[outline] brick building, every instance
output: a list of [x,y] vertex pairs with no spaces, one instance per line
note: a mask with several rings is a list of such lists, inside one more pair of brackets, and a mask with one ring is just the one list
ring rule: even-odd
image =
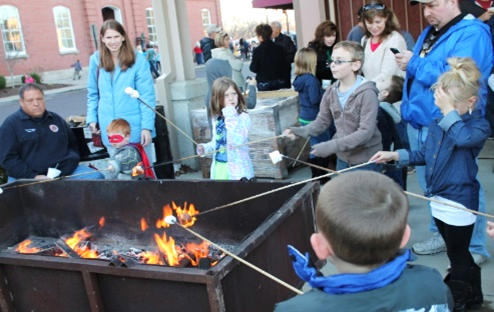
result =
[[[157,41],[154,12],[151,0],[31,0],[27,1],[17,0],[0,0],[0,29],[2,33],[2,44],[0,48],[0,75],[9,76],[9,64],[13,66],[15,75],[20,75],[34,71],[38,73],[68,69],[78,58],[83,66],[87,66],[90,55],[96,50],[99,43],[99,29],[104,20],[111,19],[116,19],[124,25],[129,36],[135,44],[139,43],[143,34],[145,41]],[[204,36],[204,25],[212,23],[221,25],[220,0],[186,0],[191,42],[191,47]],[[167,47],[160,47],[161,52]]]

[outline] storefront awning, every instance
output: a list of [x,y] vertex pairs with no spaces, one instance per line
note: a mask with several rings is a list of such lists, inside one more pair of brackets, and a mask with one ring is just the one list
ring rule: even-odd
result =
[[262,8],[281,9],[293,9],[293,0],[253,0],[252,3],[253,8]]

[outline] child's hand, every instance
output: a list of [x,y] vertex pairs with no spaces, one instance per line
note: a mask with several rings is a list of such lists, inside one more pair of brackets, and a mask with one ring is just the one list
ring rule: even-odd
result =
[[197,151],[198,155],[203,155],[205,153],[204,148],[204,146],[202,145],[198,145],[197,147]]
[[111,165],[109,165],[107,169],[108,171],[113,172],[115,171],[115,168]]
[[287,129],[285,130],[284,130],[282,134],[287,137],[291,140],[295,140],[296,137],[291,130],[292,129]]
[[443,87],[437,87],[434,93],[435,105],[440,109],[442,114],[445,116],[450,112],[456,108],[453,105],[453,101],[448,95],[442,88]]
[[310,152],[310,154],[315,155],[313,156],[319,157],[319,155],[316,148],[314,147],[313,146]]
[[91,133],[97,133],[98,129],[97,131],[96,123],[95,122],[91,122],[89,125],[89,130],[90,128]]
[[487,222],[487,229],[486,231],[489,236],[493,239],[494,239],[494,222],[488,221]]
[[393,160],[398,161],[399,159],[398,153],[397,152],[393,152],[379,151],[381,152],[377,152],[369,161],[373,161],[377,163],[385,163]]

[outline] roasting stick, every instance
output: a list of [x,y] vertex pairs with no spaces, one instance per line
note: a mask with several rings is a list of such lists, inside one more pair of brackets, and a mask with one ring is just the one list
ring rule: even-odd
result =
[[[334,172],[332,172],[327,174],[297,182],[266,192],[262,193],[237,201],[227,204],[205,211],[198,213],[193,215],[194,217],[205,214],[228,207],[244,202],[264,196],[273,193],[296,186],[302,184],[324,178],[332,176],[338,174]],[[348,168],[339,171],[338,173],[343,173],[344,172],[351,170],[368,165],[374,163],[373,161],[369,161],[369,162],[358,165]]]
[[129,96],[138,100],[138,101],[146,106],[163,119],[170,124],[177,130],[185,136],[192,142],[196,145],[198,145],[198,143],[194,140],[177,126],[163,115],[160,113],[150,105],[141,99],[138,91],[130,87],[126,87],[128,88],[125,88],[125,93],[129,95]]
[[294,167],[297,162],[298,162],[301,155],[305,148],[309,142],[310,140],[310,136],[309,136],[301,149],[298,155],[292,164],[292,167]]
[[[4,190],[21,187],[35,185],[35,184],[51,182],[72,177],[80,176],[90,174],[94,172],[84,172],[86,173],[81,173],[73,175],[66,176],[62,176],[52,179],[40,180],[33,182],[4,188],[0,188],[0,194],[2,194]],[[143,167],[143,169],[152,168],[157,167],[190,159],[208,155],[213,154],[221,150],[214,150],[214,151],[206,153],[202,155],[195,155],[189,156],[176,160],[174,160],[157,164],[147,167]],[[285,137],[285,135],[280,135],[272,137],[257,140],[238,145],[232,146],[225,148],[225,150],[234,149],[243,146],[280,138]],[[108,171],[108,169],[99,169],[96,171],[103,172]]]
[[[494,215],[491,215],[477,211],[451,204],[439,201],[435,199],[420,195],[410,192],[404,191],[405,194],[418,198],[428,201],[438,203],[465,211],[470,212],[474,214],[483,216],[494,219]],[[273,161],[277,161],[276,160],[280,161],[281,157],[300,162],[300,163],[328,172],[339,174],[343,172],[343,170],[339,171],[332,170],[328,168],[323,167],[308,163],[303,161],[297,160],[281,154],[276,151],[269,154]]]
[[171,225],[177,225],[195,236],[205,241],[216,248],[238,261],[253,269],[258,272],[271,279],[291,290],[296,293],[300,295],[304,293],[300,290],[283,281],[267,272],[258,267],[239,257],[218,245],[209,240],[203,236],[192,230],[178,223],[176,217],[172,216],[168,216],[165,218],[165,222]]

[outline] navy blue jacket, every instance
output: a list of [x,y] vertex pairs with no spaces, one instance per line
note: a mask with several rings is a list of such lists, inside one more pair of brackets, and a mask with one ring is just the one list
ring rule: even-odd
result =
[[307,121],[312,121],[316,118],[319,111],[320,104],[324,91],[321,87],[321,84],[317,78],[311,74],[307,73],[305,74],[299,75],[294,79],[293,84],[294,90],[299,93],[300,109],[300,118]]
[[433,121],[429,126],[429,130],[426,141],[421,150],[408,152],[399,149],[399,166],[416,165],[426,165],[426,170],[427,196],[438,195],[442,197],[459,203],[472,210],[478,211],[480,185],[476,178],[478,167],[476,159],[490,134],[490,125],[483,117],[480,109],[476,109],[470,114],[459,115],[456,110],[451,112],[444,117]]
[[79,155],[77,142],[72,130],[63,118],[57,114],[52,112],[46,111],[42,118],[33,118],[28,115],[21,109],[8,117],[0,128],[0,164],[7,172],[9,176],[17,179],[28,178],[33,178],[37,175],[45,175],[49,167],[54,167],[58,165],[57,169],[62,170],[61,175],[70,175],[78,165],[79,161]]

